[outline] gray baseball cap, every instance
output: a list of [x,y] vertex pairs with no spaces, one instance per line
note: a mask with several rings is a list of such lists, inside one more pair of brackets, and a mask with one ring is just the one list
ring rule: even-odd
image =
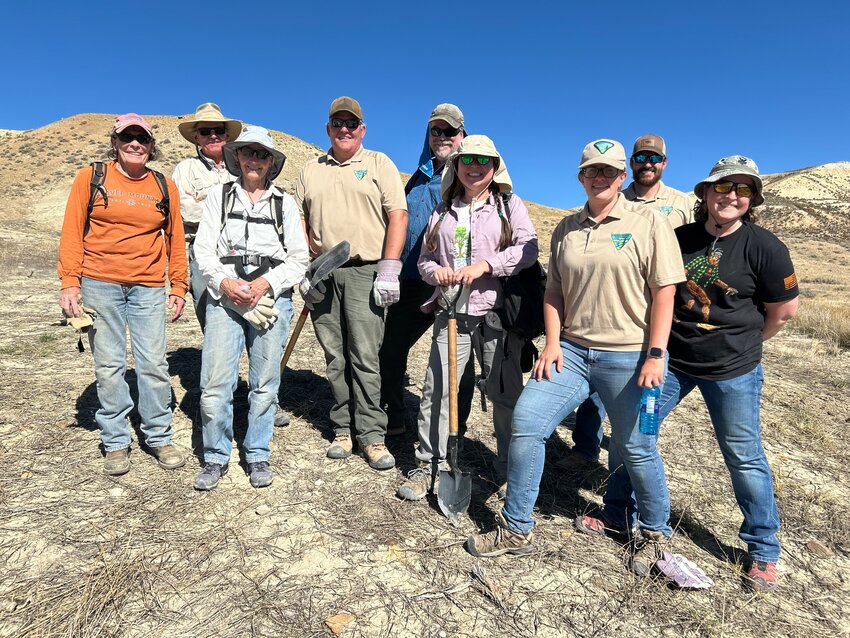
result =
[[755,207],[764,202],[763,191],[763,184],[757,164],[750,158],[740,155],[733,155],[718,160],[712,168],[708,177],[696,184],[694,188],[694,193],[699,200],[704,200],[704,192],[706,184],[711,184],[737,174],[750,176],[753,180],[755,192],[750,206]]

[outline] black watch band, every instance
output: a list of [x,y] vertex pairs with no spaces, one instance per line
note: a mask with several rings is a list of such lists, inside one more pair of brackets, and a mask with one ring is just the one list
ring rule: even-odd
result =
[[660,348],[655,347],[651,347],[648,351],[648,357],[650,358],[663,359],[665,355],[665,351]]

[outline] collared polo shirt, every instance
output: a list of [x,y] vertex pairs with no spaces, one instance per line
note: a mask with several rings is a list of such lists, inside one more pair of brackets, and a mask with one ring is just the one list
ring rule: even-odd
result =
[[547,290],[561,295],[564,299],[562,337],[588,348],[613,351],[638,351],[647,348],[651,298],[650,289],[678,283],[685,280],[683,262],[673,229],[667,221],[648,207],[632,203],[619,196],[615,206],[600,223],[593,221],[586,203],[582,211],[564,218],[553,232],[548,273]]
[[371,261],[381,260],[390,211],[407,209],[405,193],[398,169],[385,154],[362,148],[346,162],[339,163],[330,152],[307,163],[303,168],[296,183],[295,192],[296,203],[306,223],[309,249],[312,255],[320,255],[345,239],[350,242],[350,258]]
[[628,201],[646,205],[658,211],[664,215],[674,229],[682,225],[694,222],[694,212],[695,198],[691,195],[670,187],[659,181],[659,188],[654,199],[644,199],[638,196],[635,190],[633,181],[622,193]]

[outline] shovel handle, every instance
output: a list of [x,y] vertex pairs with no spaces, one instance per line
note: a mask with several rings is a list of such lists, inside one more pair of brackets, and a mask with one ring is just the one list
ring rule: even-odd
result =
[[305,305],[290,336],[281,361],[281,373],[283,373],[294,348],[295,344],[306,321],[306,319],[309,313],[309,309]]
[[448,321],[448,361],[449,403],[449,435],[457,437],[458,432],[458,385],[457,362],[457,319],[451,316]]

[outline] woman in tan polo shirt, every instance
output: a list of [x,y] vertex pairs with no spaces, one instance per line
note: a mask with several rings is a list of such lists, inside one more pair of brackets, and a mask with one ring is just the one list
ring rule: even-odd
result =
[[605,504],[611,510],[610,525],[622,529],[630,528],[636,509],[640,514],[641,535],[634,548],[630,566],[639,575],[648,575],[661,542],[673,533],[669,525],[669,496],[654,437],[641,434],[637,428],[641,389],[660,385],[666,372],[665,352],[672,318],[675,284],[683,279],[683,266],[671,225],[654,211],[626,201],[619,191],[625,179],[626,155],[621,143],[604,139],[589,143],[583,151],[578,178],[589,197],[582,211],[563,219],[553,233],[544,311],[547,342],[515,407],[510,444],[506,500],[494,531],[469,537],[467,548],[476,557],[532,552],[532,511],[540,488],[546,441],[558,424],[593,392],[597,392],[608,413],[612,428],[608,465],[613,471],[630,473],[637,501]]

